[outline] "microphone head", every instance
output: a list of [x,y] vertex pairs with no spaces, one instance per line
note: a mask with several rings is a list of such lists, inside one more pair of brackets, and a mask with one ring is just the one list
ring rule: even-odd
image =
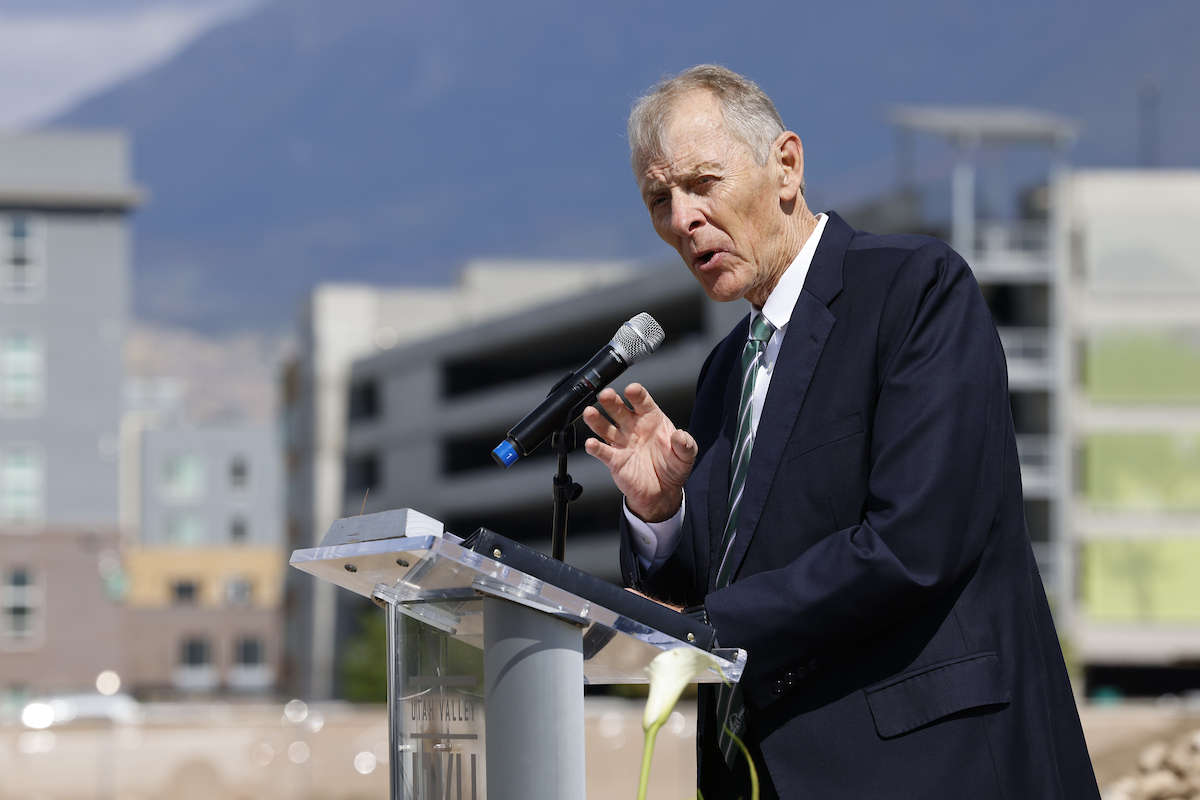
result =
[[623,324],[609,344],[628,365],[635,364],[650,356],[665,339],[665,332],[653,317],[643,311]]

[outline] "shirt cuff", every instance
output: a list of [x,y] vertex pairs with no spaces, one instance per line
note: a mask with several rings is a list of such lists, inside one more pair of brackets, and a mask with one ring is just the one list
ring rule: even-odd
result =
[[629,526],[631,548],[641,564],[644,573],[648,574],[656,570],[674,551],[680,539],[686,506],[686,494],[683,495],[680,508],[674,516],[666,520],[658,522],[646,522],[632,514],[623,499],[623,510]]

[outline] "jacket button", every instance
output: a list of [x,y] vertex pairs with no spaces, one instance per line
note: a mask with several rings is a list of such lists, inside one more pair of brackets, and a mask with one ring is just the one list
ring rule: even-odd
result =
[[783,694],[785,688],[783,680],[776,680],[773,686],[772,690],[774,694],[779,695]]

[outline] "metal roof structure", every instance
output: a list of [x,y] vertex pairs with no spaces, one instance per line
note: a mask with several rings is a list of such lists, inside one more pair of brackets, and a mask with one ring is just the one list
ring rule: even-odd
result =
[[885,115],[891,123],[903,129],[941,135],[958,143],[989,144],[1007,144],[1020,143],[1043,144],[1062,149],[1069,148],[1078,137],[1081,127],[1079,123],[1065,116],[1023,107],[976,106],[972,107],[944,106],[891,106]]

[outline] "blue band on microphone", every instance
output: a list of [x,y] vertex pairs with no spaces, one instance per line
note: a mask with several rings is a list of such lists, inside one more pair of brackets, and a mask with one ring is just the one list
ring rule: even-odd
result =
[[492,451],[492,455],[495,461],[500,465],[506,468],[517,461],[520,456],[510,442],[505,440]]

